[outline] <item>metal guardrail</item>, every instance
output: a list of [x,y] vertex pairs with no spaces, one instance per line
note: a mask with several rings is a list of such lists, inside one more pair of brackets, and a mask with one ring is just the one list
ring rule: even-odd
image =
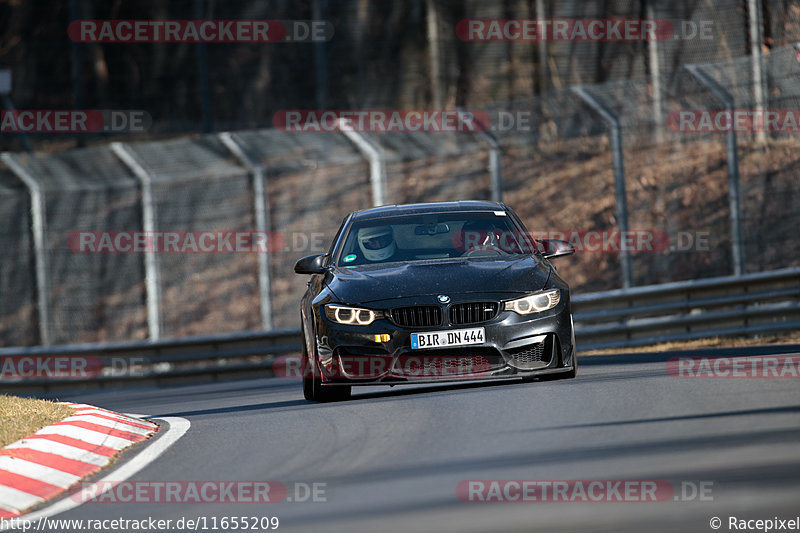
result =
[[[0,392],[7,389],[22,390],[53,390],[72,387],[78,384],[94,387],[103,387],[132,382],[143,383],[148,382],[163,383],[199,379],[217,379],[223,375],[271,375],[272,364],[277,356],[300,353],[300,329],[284,329],[267,331],[251,331],[217,335],[142,341],[6,348],[0,348]],[[35,376],[21,375],[40,364]],[[21,370],[11,379],[3,369]],[[49,372],[54,373],[60,368],[58,377],[41,377]]]
[[[670,283],[572,296],[571,301],[579,351],[608,348],[626,348],[658,343],[720,336],[749,335],[800,330],[800,267],[760,273]],[[27,357],[34,360],[78,357],[89,370],[83,374],[49,378],[20,376],[9,380],[4,371],[0,376],[0,389],[56,389],[81,384],[100,387],[129,382],[190,380],[234,375],[271,375],[275,357],[298,353],[301,346],[300,329],[286,329],[147,341],[7,348],[0,348],[0,371],[4,368],[9,357],[14,365]]]
[[749,335],[800,330],[800,268],[790,268],[760,273],[677,282],[579,295],[572,297],[572,308],[579,350],[633,347],[659,343],[720,336]]

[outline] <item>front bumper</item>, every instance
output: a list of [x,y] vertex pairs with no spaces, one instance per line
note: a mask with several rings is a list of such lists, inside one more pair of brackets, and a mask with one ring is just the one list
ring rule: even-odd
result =
[[[317,313],[316,362],[323,385],[363,385],[413,383],[428,383],[523,378],[569,371],[573,367],[575,354],[574,337],[568,297],[553,309],[543,313],[525,316],[509,311],[502,311],[491,321],[476,324],[428,327],[400,327],[386,319],[381,319],[366,327],[336,324]],[[474,328],[484,328],[485,338],[483,344],[443,348],[411,349],[411,333]],[[376,340],[376,335],[388,335],[390,339],[384,342]]]

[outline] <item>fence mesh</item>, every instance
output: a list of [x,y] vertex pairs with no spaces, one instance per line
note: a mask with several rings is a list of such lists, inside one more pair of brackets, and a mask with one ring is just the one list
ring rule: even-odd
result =
[[[757,132],[747,131],[737,133],[739,141],[739,169],[741,184],[742,224],[746,269],[754,271],[763,270],[769,265],[790,265],[800,255],[800,244],[795,237],[796,229],[800,224],[800,181],[796,178],[800,163],[800,153],[797,142],[799,122],[787,123],[781,119],[777,123],[777,131],[766,132],[760,140]],[[793,110],[795,118],[800,108],[800,63],[792,45],[774,49],[765,57],[761,67],[764,81],[761,87],[763,108],[769,111]],[[736,109],[742,111],[758,110],[757,85],[754,81],[753,61],[748,56],[725,62],[704,64],[699,67],[715,80],[734,100]]]
[[298,324],[299,311],[297,305],[306,286],[293,271],[294,263],[301,257],[326,251],[343,217],[348,213],[371,205],[371,195],[369,166],[352,143],[345,136],[335,133],[301,133],[261,130],[237,133],[245,151],[266,168],[266,188],[270,230],[281,236],[285,247],[270,256],[271,300],[274,327],[289,327]]
[[[47,303],[51,322],[51,342],[58,343],[145,338],[147,334],[143,304],[144,298],[141,263],[136,256],[125,254],[75,253],[68,244],[75,232],[100,230],[107,231],[140,229],[140,196],[135,179],[107,147],[74,150],[58,154],[15,155],[15,160],[38,182],[44,201],[44,258],[48,283]],[[23,234],[31,230],[25,227]]]
[[14,345],[22,345],[38,342],[36,287],[33,248],[31,240],[30,197],[23,186],[5,166],[0,166],[0,247],[3,251],[3,259],[0,263],[0,334],[0,343]]
[[[215,136],[205,136],[200,138],[136,144],[130,146],[151,176],[155,216],[155,230],[161,232],[247,231],[253,229],[254,225],[251,179],[247,170],[240,165]],[[217,331],[222,332],[260,327],[259,314],[251,312],[259,306],[255,255],[248,253],[170,253],[156,253],[161,287],[161,320],[163,336],[181,336]]]
[[[499,149],[503,196],[533,231],[615,231],[618,227],[609,123],[576,91],[565,87],[534,98],[518,99],[483,109],[492,120],[486,133],[400,132],[358,134],[380,154],[385,172],[385,202],[394,203],[492,198],[492,150]],[[636,285],[731,274],[732,255],[728,185],[730,171],[725,133],[684,131],[668,118],[683,110],[722,111],[726,104],[689,69],[683,68],[661,79],[661,92],[656,95],[653,76],[582,87],[590,99],[618,119],[621,130],[630,229],[665,232],[671,248],[632,255],[633,280]],[[138,339],[148,337],[145,253],[103,254],[77,253],[67,245],[71,233],[82,231],[139,231],[143,229],[142,184],[110,148],[98,147],[58,153],[10,156],[42,187],[45,209],[45,258],[53,343]],[[252,130],[232,134],[248,157],[264,168],[267,229],[277,234],[284,247],[269,254],[270,300],[274,327],[292,327],[298,323],[298,302],[305,288],[304,279],[292,273],[299,257],[325,251],[347,212],[372,206],[373,196],[370,160],[354,140],[341,132],[319,133]],[[158,231],[247,231],[255,229],[254,173],[240,160],[215,135],[127,145],[152,179],[155,225]],[[158,253],[156,259],[160,283],[162,335],[167,337],[261,328],[258,255],[251,253]],[[800,265],[800,244],[794,235],[799,224],[800,186],[796,177],[800,164],[797,133],[739,133],[737,148],[746,272]],[[9,252],[0,266],[0,339],[5,345],[40,343],[38,302],[30,195],[12,169],[0,165],[0,241]],[[800,65],[791,46],[773,48],[763,59],[765,109],[800,109]],[[621,283],[620,255],[612,250],[580,253],[557,266],[576,292],[618,288]],[[736,109],[751,110],[757,106],[751,57],[699,65],[695,67],[733,96]]]
[[[493,134],[502,150],[503,201],[514,208],[532,232],[561,232],[609,228],[613,223],[613,184],[605,125],[600,117],[589,109],[573,91],[566,89],[552,92],[542,97],[519,100],[493,107],[488,111],[494,122]],[[619,278],[619,264],[611,254],[579,254],[559,267],[570,282],[588,290],[606,286]]]
[[490,180],[488,170],[488,145],[475,133],[427,132],[388,132],[384,133],[369,133],[365,135],[374,146],[379,147],[385,160],[388,203],[410,203],[464,199],[490,199]]

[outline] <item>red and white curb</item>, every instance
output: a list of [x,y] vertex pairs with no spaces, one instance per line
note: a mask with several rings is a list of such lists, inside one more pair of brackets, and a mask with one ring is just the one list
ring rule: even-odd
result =
[[0,518],[19,517],[27,508],[57,496],[82,479],[106,466],[119,451],[135,443],[149,438],[159,427],[154,423],[84,404],[61,402],[75,409],[75,414],[43,428],[34,434],[8,445],[0,450]]

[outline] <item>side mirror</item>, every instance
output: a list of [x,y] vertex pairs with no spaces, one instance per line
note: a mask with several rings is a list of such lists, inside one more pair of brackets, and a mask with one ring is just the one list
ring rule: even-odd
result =
[[315,255],[304,257],[297,261],[294,267],[295,274],[320,274],[326,271],[324,264],[327,254],[318,254],[320,255]]
[[575,253],[575,249],[566,241],[555,239],[541,239],[537,241],[540,245],[539,247],[543,257],[550,259],[563,256],[571,255]]

